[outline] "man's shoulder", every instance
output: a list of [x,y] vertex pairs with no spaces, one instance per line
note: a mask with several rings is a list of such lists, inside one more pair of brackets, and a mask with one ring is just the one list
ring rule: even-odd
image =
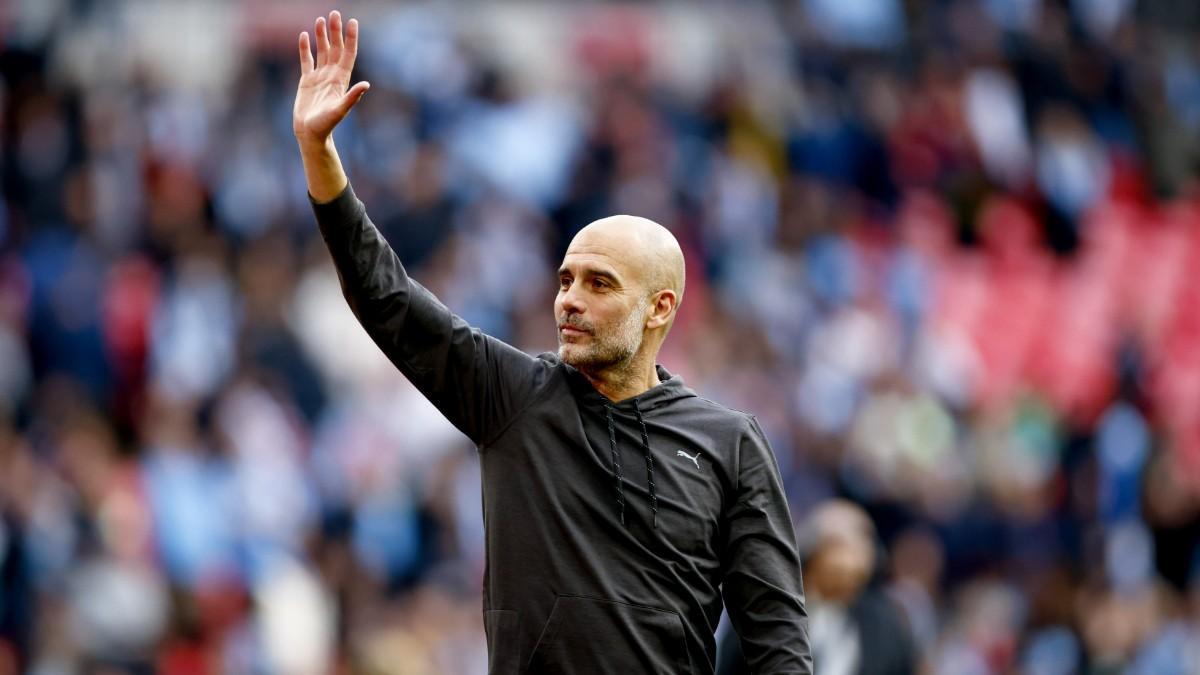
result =
[[678,403],[688,409],[693,414],[702,415],[711,424],[716,425],[739,432],[749,431],[758,424],[753,414],[739,409],[734,408],[697,394],[682,400]]
[[747,421],[753,419],[753,414],[715,401],[700,395],[696,395],[692,400],[699,406],[712,411],[715,414],[724,416],[732,420],[740,420]]

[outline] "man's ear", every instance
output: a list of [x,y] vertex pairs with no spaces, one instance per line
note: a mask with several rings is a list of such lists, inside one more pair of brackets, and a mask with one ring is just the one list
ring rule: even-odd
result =
[[646,325],[647,329],[655,329],[669,324],[672,319],[678,304],[678,297],[675,291],[668,289],[663,289],[652,295],[650,299],[650,312]]

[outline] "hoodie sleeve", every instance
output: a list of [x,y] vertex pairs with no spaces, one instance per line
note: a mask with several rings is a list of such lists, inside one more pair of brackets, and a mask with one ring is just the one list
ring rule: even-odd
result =
[[479,446],[492,441],[533,396],[547,375],[546,364],[472,327],[448,310],[434,295],[409,276],[391,247],[366,214],[365,207],[348,184],[344,192],[328,203],[312,203],[319,229],[333,259],[345,298],[356,317],[386,356],[455,426]]
[[756,420],[750,417],[748,429],[743,434],[738,447],[736,496],[726,517],[727,533],[724,555],[723,597],[732,625],[739,637],[745,659],[751,673],[798,673],[812,675],[813,669],[798,549],[779,470],[774,454]]

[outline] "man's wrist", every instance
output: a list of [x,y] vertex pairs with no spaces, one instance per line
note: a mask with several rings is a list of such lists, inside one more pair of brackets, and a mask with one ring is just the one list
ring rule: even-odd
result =
[[332,134],[323,138],[314,138],[297,135],[296,137],[298,145],[302,154],[317,154],[328,153],[333,150],[333,145]]

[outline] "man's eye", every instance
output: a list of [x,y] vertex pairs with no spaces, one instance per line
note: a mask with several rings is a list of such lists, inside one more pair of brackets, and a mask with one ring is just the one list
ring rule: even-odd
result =
[[593,286],[597,288],[604,288],[608,287],[608,283],[600,279],[594,279],[593,282]]
[[571,279],[567,277],[561,277],[560,280],[560,288],[565,289],[569,287],[571,283]]

